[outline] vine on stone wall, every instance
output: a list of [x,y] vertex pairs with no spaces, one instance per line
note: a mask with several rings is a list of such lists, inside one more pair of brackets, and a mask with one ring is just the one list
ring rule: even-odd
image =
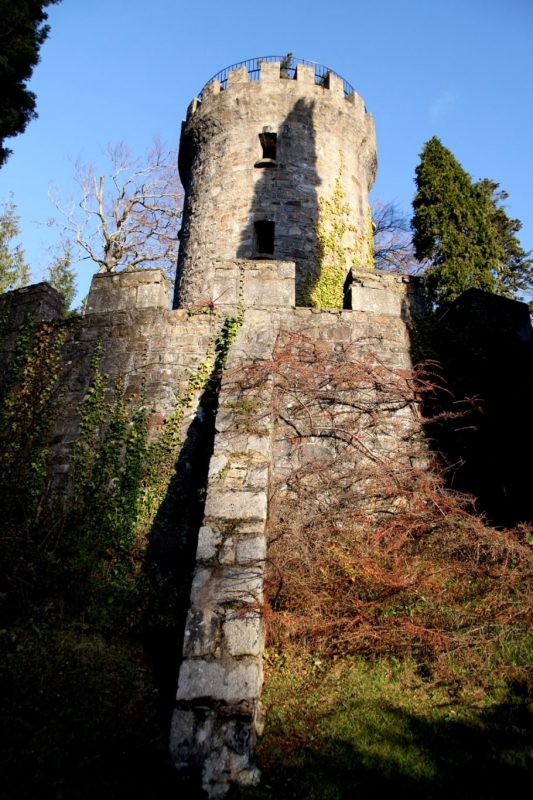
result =
[[[177,574],[152,574],[147,545],[165,524],[166,502],[182,479],[176,468],[183,447],[182,428],[198,402],[203,410],[204,428],[212,429],[222,373],[231,345],[243,321],[242,303],[235,315],[219,319],[207,353],[191,371],[185,387],[157,439],[148,441],[148,414],[142,387],[137,397],[128,399],[121,375],[112,382],[101,367],[102,347],[95,347],[88,388],[79,409],[79,435],[73,445],[70,469],[60,487],[50,485],[49,443],[62,398],[63,345],[76,320],[35,325],[31,319],[21,329],[9,367],[0,378],[0,597],[0,684],[3,716],[15,742],[8,754],[17,768],[3,777],[8,786],[21,783],[17,766],[33,758],[45,765],[24,795],[33,796],[36,785],[68,785],[71,762],[81,766],[117,757],[131,733],[143,743],[135,752],[167,735],[154,709],[158,691],[165,704],[165,678],[157,672],[163,665],[173,681],[180,615],[186,593],[187,548],[180,549]],[[168,631],[173,643],[169,650],[153,650],[158,630]],[[200,492],[186,498],[202,514]],[[209,436],[203,436],[208,445],[201,457],[209,458]],[[36,701],[39,705],[40,723],[35,725]],[[202,464],[198,476],[204,481]]]
[[50,602],[83,614],[102,630],[121,617],[120,610],[139,602],[136,586],[148,534],[169,487],[181,447],[184,416],[199,395],[210,396],[202,402],[216,404],[220,379],[230,347],[243,321],[243,308],[234,316],[224,319],[204,359],[191,371],[187,385],[155,441],[149,442],[143,391],[138,399],[126,401],[123,377],[118,377],[112,386],[101,368],[101,345],[97,345],[91,362],[91,375],[87,392],[79,411],[79,435],[73,446],[70,473],[59,491],[51,492],[48,476],[49,456],[48,442],[58,410],[63,345],[75,320],[35,325],[31,319],[21,328],[12,359],[0,385],[0,489],[3,507],[2,556],[5,591],[9,595],[14,586],[24,588],[24,599],[18,615],[48,594]]
[[[343,308],[345,278],[352,267],[373,268],[372,247],[373,235],[370,208],[368,210],[368,224],[364,233],[359,233],[351,221],[353,213],[346,201],[346,197],[342,184],[344,168],[344,156],[339,152],[339,170],[331,197],[327,198],[323,197],[319,198],[319,218],[316,227],[317,246],[316,275],[308,283],[304,290],[303,304],[318,308]],[[353,245],[347,242],[353,239]]]
[[36,324],[30,315],[22,325],[20,334],[15,344],[13,356],[2,378],[0,389],[0,467],[2,490],[9,508],[14,510],[21,504],[25,511],[25,519],[31,516],[44,485],[48,455],[47,440],[57,408],[58,397],[57,382],[61,364],[61,351],[67,335],[72,326],[72,321]]

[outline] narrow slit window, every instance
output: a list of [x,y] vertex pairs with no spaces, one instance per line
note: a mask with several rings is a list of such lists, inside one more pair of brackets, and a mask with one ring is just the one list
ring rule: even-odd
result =
[[273,221],[262,220],[254,223],[256,252],[257,255],[274,255],[274,231],[275,225]]

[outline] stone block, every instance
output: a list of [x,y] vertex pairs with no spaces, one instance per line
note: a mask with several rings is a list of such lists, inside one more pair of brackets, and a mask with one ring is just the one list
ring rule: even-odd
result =
[[238,565],[225,567],[216,577],[212,583],[210,590],[213,601],[222,604],[230,602],[244,606],[248,604],[256,606],[262,602],[263,596],[263,580],[264,566],[261,562],[248,566],[242,566]]
[[195,742],[195,715],[193,711],[186,709],[175,709],[173,713],[172,719],[170,739],[170,751],[177,759],[176,766],[179,768],[186,765],[178,762],[180,761],[179,755],[183,752],[188,763],[191,750],[194,746]]
[[247,488],[256,490],[268,488],[268,481],[269,473],[268,464],[260,464],[258,465],[250,465],[246,471],[245,480],[245,484]]
[[136,308],[169,308],[169,296],[168,285],[157,282],[147,284],[141,284],[137,287]]
[[220,549],[219,554],[219,563],[223,565],[230,565],[234,564],[235,560],[235,541],[231,538],[227,538],[223,543]]
[[224,491],[214,487],[209,487],[205,511],[205,519],[242,520],[266,520],[267,514],[267,496],[265,492],[242,491]]
[[243,66],[231,71],[228,75],[227,82],[228,88],[235,85],[249,82],[250,78],[248,71],[245,66]]
[[296,79],[302,84],[307,87],[315,86],[315,71],[313,66],[309,66],[301,64],[298,64],[296,68]]
[[216,95],[220,94],[221,89],[221,85],[219,81],[215,79],[208,84],[203,90],[203,99],[205,100],[210,97]]
[[93,277],[87,301],[86,313],[97,314],[120,310],[133,310],[139,308],[169,308],[169,284],[166,276],[161,269],[146,269],[148,270],[125,271],[117,273],[108,273],[98,274]]
[[221,616],[212,609],[208,607],[202,608],[191,608],[188,614],[184,639],[183,652],[186,657],[193,657],[214,656],[220,643],[221,623]]
[[202,607],[207,601],[208,603],[210,583],[212,575],[212,570],[208,568],[197,568],[192,582],[190,600],[191,608],[198,607]]
[[0,315],[8,317],[10,329],[16,327],[22,323],[28,314],[32,314],[38,322],[50,321],[59,317],[63,313],[64,301],[59,292],[46,282],[41,282],[3,293],[0,297]]
[[378,314],[394,316],[398,316],[401,314],[403,297],[398,293],[384,288],[364,286],[363,285],[354,283],[350,288],[351,306],[352,310],[363,311],[373,314]]
[[252,537],[242,538],[237,541],[236,548],[236,561],[240,564],[262,562],[266,559],[267,545],[265,536],[254,536]]
[[209,661],[197,658],[184,660],[180,669],[177,696],[177,700],[193,700],[201,698],[207,698],[223,701],[229,704],[237,704],[244,700],[253,700],[258,697],[262,683],[262,667],[258,659],[249,660],[233,661],[228,664],[218,661]]
[[280,62],[272,62],[262,61],[260,64],[260,80],[266,82],[275,83],[280,81]]
[[237,657],[249,655],[252,656],[260,656],[264,647],[264,636],[262,623],[259,613],[242,616],[234,615],[236,614],[230,610],[222,627],[223,635],[223,640],[228,652],[232,656]]
[[239,273],[237,267],[224,266],[215,268],[212,294],[214,304],[235,305],[238,303],[239,295]]
[[347,101],[359,111],[360,113],[364,113],[365,107],[363,99],[353,90],[347,97]]
[[222,540],[222,534],[208,526],[202,526],[199,531],[196,557],[198,561],[207,561],[214,558],[217,554],[219,546]]
[[330,92],[333,95],[343,99],[344,98],[344,94],[343,79],[336,75],[329,73],[327,80],[327,85]]

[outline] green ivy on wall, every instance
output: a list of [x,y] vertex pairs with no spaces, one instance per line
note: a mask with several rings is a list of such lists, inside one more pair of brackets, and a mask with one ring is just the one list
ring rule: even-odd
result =
[[347,202],[342,183],[344,168],[344,156],[339,152],[339,169],[331,198],[319,197],[319,215],[316,227],[317,250],[316,265],[316,273],[309,281],[303,292],[303,304],[317,308],[343,308],[344,285],[347,274],[352,267],[373,268],[373,237],[372,222],[369,207],[366,230],[361,234],[353,224],[353,212]]
[[95,347],[87,393],[79,409],[79,434],[72,447],[71,469],[59,492],[50,490],[48,443],[59,408],[63,344],[75,320],[34,325],[31,319],[21,329],[9,367],[0,384],[0,491],[4,515],[1,535],[4,587],[9,595],[13,586],[24,589],[24,600],[17,613],[27,613],[29,607],[37,608],[45,594],[51,609],[58,603],[71,615],[80,613],[101,631],[116,624],[128,606],[130,617],[135,605],[139,605],[138,583],[148,536],[171,483],[182,444],[182,429],[185,415],[201,395],[205,404],[215,408],[222,373],[231,345],[244,319],[242,307],[236,315],[222,319],[204,358],[189,374],[187,385],[156,439],[149,441],[143,389],[138,398],[126,400],[123,378],[119,376],[112,385],[101,367],[101,344]]

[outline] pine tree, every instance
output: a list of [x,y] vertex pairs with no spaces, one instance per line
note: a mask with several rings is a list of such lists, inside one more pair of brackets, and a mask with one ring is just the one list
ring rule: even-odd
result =
[[24,131],[29,121],[37,116],[35,94],[27,89],[27,83],[30,79],[34,68],[39,61],[39,50],[49,34],[49,26],[45,24],[47,19],[46,7],[60,0],[0,0],[0,168],[11,152],[4,144],[4,140]]
[[76,291],[75,274],[72,268],[74,247],[72,242],[68,239],[63,239],[61,243],[61,251],[54,258],[48,269],[49,276],[48,280],[50,284],[62,294],[64,298],[66,309],[70,307]]
[[509,197],[508,193],[500,188],[499,184],[489,179],[484,179],[475,184],[483,192],[492,206],[492,223],[497,233],[501,261],[496,277],[496,292],[502,295],[521,299],[524,294],[533,294],[533,259],[530,252],[523,249],[517,235],[523,224],[517,219],[510,219],[502,205]]
[[19,218],[16,214],[16,207],[12,198],[0,207],[0,293],[18,288],[28,284],[30,277],[30,270],[25,258],[24,251],[20,245],[13,246],[13,240],[20,235]]
[[425,283],[428,296],[432,302],[442,305],[453,300],[466,289],[474,287],[492,292],[498,291],[497,277],[502,261],[502,251],[494,221],[494,206],[484,189],[473,183],[471,178],[448,149],[444,147],[438,138],[434,137],[427,142],[422,151],[420,163],[416,170],[417,193],[413,202],[414,214],[411,222],[416,259],[430,262],[425,274]]

